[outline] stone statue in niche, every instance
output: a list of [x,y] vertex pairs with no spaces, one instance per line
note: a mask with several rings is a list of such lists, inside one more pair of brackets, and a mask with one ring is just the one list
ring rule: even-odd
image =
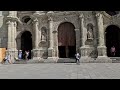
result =
[[87,27],[87,39],[89,40],[93,40],[93,25],[92,24],[88,24]]
[[47,29],[44,27],[42,27],[41,32],[41,40],[42,42],[46,42],[47,40]]

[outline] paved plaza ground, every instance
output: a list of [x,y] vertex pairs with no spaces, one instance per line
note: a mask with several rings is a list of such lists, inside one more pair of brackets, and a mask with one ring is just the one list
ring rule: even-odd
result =
[[76,65],[76,63],[40,63],[38,64],[8,64],[4,65],[0,64],[0,79],[120,79],[120,63],[81,63],[80,65]]

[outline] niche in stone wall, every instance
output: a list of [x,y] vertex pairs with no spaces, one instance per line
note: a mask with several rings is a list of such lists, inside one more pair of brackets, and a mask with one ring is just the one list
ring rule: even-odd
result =
[[119,14],[120,11],[104,11],[111,16],[113,16]]
[[41,34],[40,38],[40,42],[39,46],[42,47],[46,47],[47,45],[47,37],[48,35],[47,34],[48,32],[46,27],[42,27],[40,30]]
[[30,16],[24,16],[22,19],[23,24],[27,24],[28,25],[32,23],[32,18],[31,20]]
[[93,45],[94,33],[93,35],[94,27],[92,23],[88,23],[90,24],[87,24],[87,39],[85,43],[87,45]]

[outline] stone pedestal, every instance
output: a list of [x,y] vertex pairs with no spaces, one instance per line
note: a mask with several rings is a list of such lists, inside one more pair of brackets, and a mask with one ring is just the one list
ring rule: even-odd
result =
[[13,62],[15,62],[15,58],[18,58],[18,50],[14,50],[10,49],[12,50],[7,50],[6,52],[6,56],[8,52],[11,56],[12,63]]
[[32,50],[33,54],[33,58],[34,60],[38,60],[47,59],[48,55],[47,56],[48,53],[46,49],[34,49]]
[[94,55],[94,47],[87,46],[83,46],[79,48],[81,49],[80,50],[81,56],[92,57],[90,56]]
[[48,48],[48,57],[52,57],[53,55],[53,48]]
[[94,58],[93,58],[86,56],[81,56],[80,61],[82,63],[90,63],[94,61]]
[[99,46],[97,47],[98,53],[98,58],[100,56],[101,58],[101,56],[105,57],[106,56],[107,58],[106,51],[106,46]]
[[98,57],[97,57],[95,62],[104,63],[112,63],[112,61],[108,56],[107,58],[106,51],[106,46],[99,46],[97,47],[98,53]]
[[97,59],[93,62],[100,63],[112,63],[112,59],[108,58],[110,57],[104,56],[98,56],[98,58],[95,58]]
[[32,50],[33,60],[39,60],[40,57],[41,59],[40,54],[40,50],[36,49],[34,49]]
[[81,57],[80,62],[86,62],[86,63],[90,62],[94,60],[95,59],[91,57],[94,57],[91,55],[94,55],[94,47],[84,46],[80,47],[80,49]]

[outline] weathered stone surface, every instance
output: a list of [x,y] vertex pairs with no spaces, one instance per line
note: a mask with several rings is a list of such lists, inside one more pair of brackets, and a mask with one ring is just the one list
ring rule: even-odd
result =
[[[105,37],[105,33],[104,35],[106,28],[110,25],[114,25],[112,24],[119,26],[120,20],[120,14],[114,15],[116,16],[111,16],[109,15],[103,11],[52,11],[46,12],[48,11],[2,11],[2,13],[0,16],[0,47],[2,47],[10,49],[20,50],[21,48],[21,36],[23,32],[28,31],[32,34],[32,45],[33,51],[32,49],[33,54],[32,58],[50,58],[54,57],[58,58],[59,57],[58,42],[58,28],[61,23],[65,22],[69,22],[73,24],[75,28],[76,38],[76,51],[79,51],[81,55],[82,56],[86,56],[90,58],[94,57],[105,56],[107,57],[106,54]],[[88,24],[92,24],[93,26],[93,34],[94,38],[92,40],[88,40],[87,37],[87,26]],[[43,39],[41,30],[44,26],[45,27],[47,32],[46,33],[46,40],[47,41],[43,42],[42,37]],[[26,23],[25,23],[23,18],[27,16],[28,17],[30,17],[30,21]],[[35,25],[35,20],[37,20],[37,22]]]

